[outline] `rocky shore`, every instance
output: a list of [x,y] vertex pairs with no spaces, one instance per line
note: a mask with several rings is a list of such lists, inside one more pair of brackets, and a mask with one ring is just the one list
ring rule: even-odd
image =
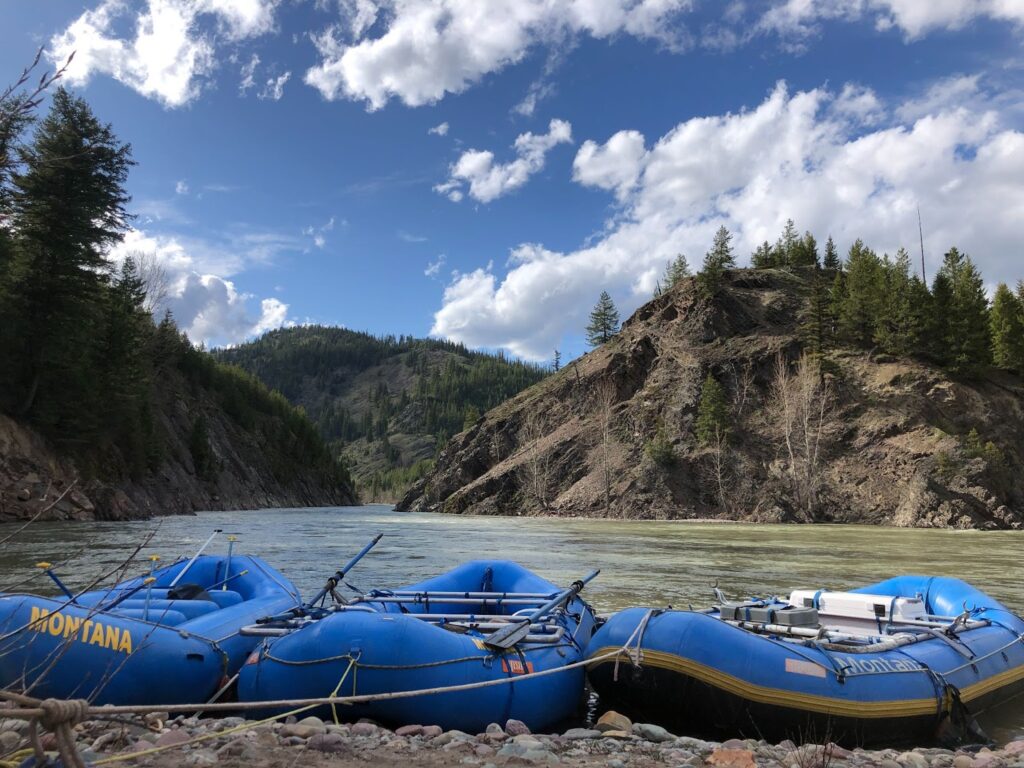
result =
[[[604,766],[611,768],[645,768],[659,766],[730,768],[816,768],[874,766],[881,768],[1005,768],[1024,766],[1024,741],[1013,741],[1001,748],[971,747],[954,750],[935,748],[864,750],[847,750],[833,744],[797,744],[734,739],[721,743],[674,735],[659,726],[632,722],[618,713],[608,712],[591,728],[573,728],[559,734],[534,734],[519,720],[490,725],[483,734],[471,734],[430,725],[408,725],[393,731],[370,722],[337,725],[312,716],[260,725],[237,717],[205,719],[151,715],[136,721],[88,721],[75,726],[77,745],[87,764],[94,765],[116,755],[118,764],[170,768],[180,766],[224,766],[228,768],[268,768],[272,766],[454,766]],[[0,719],[0,753],[7,758],[27,746],[27,722]],[[53,749],[52,735],[43,734],[43,748]]]

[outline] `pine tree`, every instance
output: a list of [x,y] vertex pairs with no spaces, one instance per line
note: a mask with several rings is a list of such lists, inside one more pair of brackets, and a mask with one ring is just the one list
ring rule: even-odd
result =
[[990,316],[992,343],[992,356],[994,364],[999,368],[1024,374],[1024,308],[1016,295],[1003,283],[999,283],[994,295]]
[[949,365],[952,370],[963,375],[975,375],[991,361],[992,350],[988,312],[988,302],[982,278],[969,256],[963,255],[954,247],[946,254],[940,272],[945,274],[949,280],[952,291],[950,323],[945,340],[949,353]]
[[710,371],[704,380],[698,405],[695,428],[697,439],[701,445],[712,445],[727,437],[730,430],[730,417],[728,404],[724,390]]
[[612,299],[606,291],[602,291],[598,301],[590,315],[590,323],[586,326],[587,340],[591,347],[595,347],[605,343],[619,331],[619,315]]
[[767,269],[775,266],[775,255],[771,245],[765,240],[754,252],[751,257],[751,264],[754,269]]
[[838,255],[838,252],[831,235],[828,236],[825,247],[825,252],[822,264],[823,269],[828,270],[839,270],[842,266],[841,261]]
[[796,253],[799,241],[799,236],[793,220],[788,218],[781,235],[775,246],[776,266],[791,266],[795,263]]
[[845,286],[846,294],[845,298],[839,307],[838,322],[840,336],[844,341],[857,345],[867,347],[872,344],[875,334],[875,330],[882,313],[882,299],[884,295],[884,275],[880,259],[858,239],[851,247],[847,261]]
[[731,244],[732,235],[724,225],[719,227],[714,237],[712,248],[705,257],[705,267],[709,260],[714,260],[720,269],[734,268],[736,264]]
[[18,247],[11,296],[21,320],[14,332],[21,343],[18,411],[54,434],[74,426],[86,427],[93,413],[98,394],[92,353],[104,301],[108,264],[104,255],[109,246],[120,240],[127,227],[125,180],[132,164],[129,146],[119,143],[109,126],[101,125],[84,101],[61,88],[55,92],[50,112],[40,125],[32,145],[19,150],[24,172],[14,174],[11,210]]
[[690,270],[685,254],[679,253],[676,258],[667,264],[662,281],[664,285],[663,290],[665,291],[669,290],[683,278],[690,276]]

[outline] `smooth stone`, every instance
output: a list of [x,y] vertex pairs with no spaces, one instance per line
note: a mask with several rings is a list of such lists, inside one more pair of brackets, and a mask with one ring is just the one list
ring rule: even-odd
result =
[[210,750],[201,749],[203,750],[195,750],[189,753],[184,759],[184,764],[191,766],[211,766],[216,765],[219,761],[217,755]]
[[727,748],[723,746],[713,751],[706,761],[708,764],[716,766],[719,768],[756,768],[753,752],[747,749],[739,749]]
[[395,735],[406,738],[422,735],[425,728],[421,725],[411,724],[409,725],[402,726],[395,730]]
[[896,761],[902,764],[912,766],[912,768],[928,768],[929,762],[925,756],[915,752],[903,752],[897,756]]
[[637,736],[647,741],[658,743],[673,741],[676,737],[664,728],[654,724],[642,723],[634,723],[632,727],[632,733]]
[[596,729],[578,728],[574,728],[565,732],[563,737],[568,740],[584,740],[597,739],[602,737],[602,732]]
[[596,729],[603,732],[612,731],[622,731],[629,732],[632,728],[632,721],[627,717],[613,710],[609,710],[600,717],[595,725]]
[[527,725],[520,720],[514,719],[508,719],[503,730],[510,736],[514,736],[530,734],[531,732]]
[[309,739],[306,746],[310,749],[326,753],[350,753],[351,749],[347,743],[345,737],[339,734],[333,733],[326,733],[322,734],[318,734]]
[[190,735],[183,729],[172,730],[160,735],[156,742],[156,746],[169,746],[180,745],[190,740]]
[[287,724],[281,729],[280,734],[283,737],[295,737],[303,739],[308,739],[315,735],[321,734],[326,732],[326,728],[322,723],[319,727],[311,724],[307,725],[298,723]]
[[434,739],[443,734],[443,730],[440,726],[434,725],[426,725],[428,726],[423,726],[421,734],[424,739]]

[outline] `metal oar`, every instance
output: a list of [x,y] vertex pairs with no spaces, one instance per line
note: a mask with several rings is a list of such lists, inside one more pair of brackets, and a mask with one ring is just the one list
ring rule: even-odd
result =
[[493,632],[484,642],[488,647],[503,650],[511,648],[529,635],[532,624],[549,612],[577,596],[590,581],[601,572],[598,568],[582,579],[575,582],[571,586],[543,605],[528,616],[518,617],[509,617],[517,623],[510,623],[506,628]]
[[325,586],[313,599],[282,614],[268,616],[257,619],[257,624],[265,624],[288,620],[307,615],[315,609],[315,604],[333,590],[344,577],[379,541],[383,537],[384,533],[379,533],[355,556],[342,568],[336,572],[333,576],[329,577]]
[[384,534],[380,532],[354,556],[344,567],[337,571],[333,576],[329,577],[325,586],[315,597],[306,604],[306,608],[311,608],[328,594],[334,590],[348,572],[377,544]]
[[222,532],[222,529],[215,529],[215,530],[172,581],[169,586],[169,587],[173,588],[189,570],[201,554],[217,535]]

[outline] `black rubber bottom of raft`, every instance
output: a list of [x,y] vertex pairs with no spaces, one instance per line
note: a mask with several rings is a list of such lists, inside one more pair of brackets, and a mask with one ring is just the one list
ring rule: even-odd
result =
[[[705,739],[754,738],[776,743],[789,739],[797,744],[834,742],[846,748],[919,746],[977,741],[971,733],[948,723],[948,719],[938,715],[880,718],[862,718],[840,717],[751,701],[679,672],[650,667],[635,668],[626,661],[618,665],[618,682],[612,681],[615,664],[605,663],[589,670],[589,680],[600,698],[599,711],[615,710],[636,721],[658,724],[676,734]],[[1024,683],[1001,689],[971,703],[970,711],[979,712],[1021,693],[1024,689]]]

